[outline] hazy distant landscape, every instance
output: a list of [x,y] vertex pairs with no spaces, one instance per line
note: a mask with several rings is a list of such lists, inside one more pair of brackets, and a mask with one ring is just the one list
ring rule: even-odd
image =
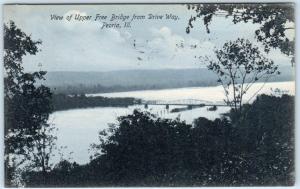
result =
[[[46,76],[46,80],[42,82],[53,90],[54,93],[64,93],[68,94],[87,93],[119,92],[140,90],[157,89],[179,88],[186,87],[192,87],[215,86],[219,84],[214,73],[207,71],[207,68],[201,68],[197,69],[175,69],[153,70],[125,70],[105,72],[72,72],[68,71],[54,72],[48,72]],[[268,80],[269,82],[280,81],[293,81],[294,77],[293,68],[290,66],[281,66],[279,70],[281,74]]]

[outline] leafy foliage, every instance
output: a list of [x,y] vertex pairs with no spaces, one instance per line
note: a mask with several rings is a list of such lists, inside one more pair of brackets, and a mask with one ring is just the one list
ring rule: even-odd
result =
[[227,18],[231,18],[233,23],[235,24],[243,22],[246,23],[251,22],[254,24],[261,24],[260,28],[255,31],[256,40],[260,42],[264,45],[265,52],[269,52],[271,48],[277,48],[281,50],[281,52],[291,57],[292,64],[295,62],[295,36],[293,39],[289,39],[286,33],[289,30],[295,30],[294,26],[290,27],[289,24],[294,25],[295,21],[294,9],[294,5],[290,3],[280,4],[274,4],[276,3],[268,4],[219,4],[213,3],[215,4],[188,4],[187,7],[190,10],[194,11],[196,14],[191,17],[188,22],[188,26],[186,28],[186,32],[189,33],[194,26],[193,24],[196,20],[201,19],[203,20],[203,24],[207,27],[206,28],[207,33],[210,33],[209,25],[212,21],[214,16],[221,15]]
[[225,94],[226,98],[225,102],[228,104],[233,106],[235,110],[241,109],[243,101],[243,97],[255,82],[262,80],[265,82],[272,76],[276,74],[281,74],[278,70],[278,66],[274,64],[274,62],[268,59],[261,54],[258,48],[252,45],[249,40],[242,39],[238,39],[235,41],[230,41],[224,44],[222,48],[215,51],[216,56],[216,60],[206,57],[204,62],[208,62],[207,68],[212,71],[218,76],[218,81],[223,87]]
[[[8,25],[4,25],[4,62],[5,74],[4,83],[5,123],[5,162],[7,179],[6,180],[8,186],[14,184],[10,178],[13,178],[14,170],[18,169],[20,165],[31,159],[31,151],[35,155],[45,155],[44,150],[51,137],[50,135],[45,135],[43,131],[50,126],[47,123],[49,114],[52,110],[51,103],[51,93],[49,88],[42,85],[38,86],[35,85],[37,81],[43,79],[46,72],[42,71],[30,73],[25,73],[22,64],[22,60],[25,55],[35,55],[38,51],[38,46],[42,41],[34,41],[17,27],[14,22],[10,22]],[[46,166],[45,161],[42,166],[39,162],[35,161],[35,167]]]

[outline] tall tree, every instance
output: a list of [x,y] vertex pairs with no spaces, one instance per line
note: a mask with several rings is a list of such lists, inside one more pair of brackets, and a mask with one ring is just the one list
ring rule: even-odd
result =
[[212,71],[218,76],[218,81],[222,84],[225,94],[226,98],[225,102],[233,107],[235,111],[242,108],[243,99],[244,95],[248,92],[252,85],[258,81],[262,80],[265,82],[272,76],[276,74],[281,74],[278,70],[278,66],[274,64],[274,62],[263,56],[257,47],[253,46],[249,40],[241,39],[240,38],[235,41],[230,41],[224,44],[222,48],[215,51],[216,59],[205,57],[205,62],[208,62],[207,68]]
[[51,93],[49,88],[43,85],[37,86],[36,80],[43,80],[46,73],[47,72],[41,71],[30,73],[25,73],[22,64],[23,57],[26,55],[34,55],[39,51],[38,46],[42,42],[32,40],[31,37],[16,27],[15,23],[11,21],[8,25],[4,24],[4,60],[5,76],[4,80],[5,130],[5,157],[6,179],[6,185],[12,185],[11,180],[15,174],[14,170],[27,160],[30,160],[30,151],[37,154],[44,148],[39,148],[36,144],[49,140],[49,137],[43,132],[50,126],[47,122],[49,115],[52,111],[51,102]]
[[295,32],[295,23],[294,4],[290,3],[273,4],[241,4],[237,3],[227,4],[188,4],[187,8],[195,12],[188,21],[188,25],[185,32],[190,33],[192,28],[194,27],[194,22],[202,18],[204,24],[206,28],[207,33],[210,33],[209,25],[212,21],[214,16],[223,16],[230,19],[231,18],[234,24],[245,22],[244,23],[252,22],[254,24],[260,24],[260,26],[255,32],[256,39],[264,45],[264,51],[269,52],[271,48],[277,48],[281,50],[281,52],[291,57],[292,66],[295,61],[295,36],[288,36],[287,33],[289,31]]

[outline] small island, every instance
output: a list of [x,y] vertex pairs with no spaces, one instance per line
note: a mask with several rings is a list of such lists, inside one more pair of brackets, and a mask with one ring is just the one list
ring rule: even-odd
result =
[[128,107],[128,106],[141,103],[141,99],[132,98],[128,97],[116,98],[111,98],[99,96],[87,96],[84,94],[69,95],[63,94],[53,94],[53,100],[52,98],[53,106],[53,111],[67,110],[72,109],[84,108],[101,107]]

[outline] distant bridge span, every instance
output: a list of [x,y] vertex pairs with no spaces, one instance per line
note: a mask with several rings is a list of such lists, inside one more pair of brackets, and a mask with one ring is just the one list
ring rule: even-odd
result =
[[156,100],[142,101],[142,104],[146,105],[144,106],[153,105],[167,105],[165,106],[173,105],[182,106],[180,105],[187,106],[201,107],[208,106],[224,106],[228,107],[230,106],[224,103],[219,102],[215,103],[210,101],[206,101],[195,99],[184,99],[182,100],[172,100],[170,101]]

